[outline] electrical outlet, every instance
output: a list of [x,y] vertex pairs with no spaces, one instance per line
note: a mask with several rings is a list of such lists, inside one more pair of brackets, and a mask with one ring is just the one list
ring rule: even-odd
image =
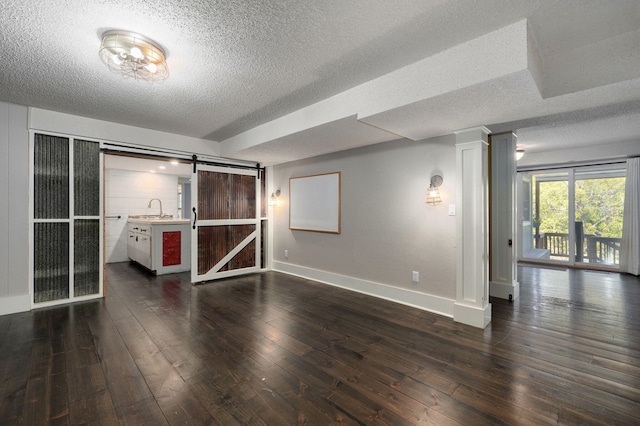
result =
[[284,250],[284,257],[287,258],[288,258],[289,254],[288,255],[288,250]]
[[417,283],[418,281],[419,283],[419,272],[417,271],[412,271],[412,281]]

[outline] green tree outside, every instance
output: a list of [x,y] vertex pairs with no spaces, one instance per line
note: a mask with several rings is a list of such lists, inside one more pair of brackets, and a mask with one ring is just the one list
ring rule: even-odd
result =
[[601,237],[622,238],[622,231],[624,204],[624,197],[625,177],[612,178],[586,179],[576,181],[575,195],[576,205],[576,221],[583,221],[584,233]]
[[534,223],[539,223],[541,233],[568,233],[568,181],[540,181],[539,186],[540,195],[539,202],[539,216],[534,219]]
[[[575,179],[575,221],[583,221],[584,233],[601,237],[621,238],[624,206],[624,195],[625,177],[610,177],[608,178],[597,178]],[[568,193],[568,183],[565,179],[561,181],[539,181],[540,194],[539,205],[539,217],[534,218],[534,223],[539,223],[541,233],[568,233]]]

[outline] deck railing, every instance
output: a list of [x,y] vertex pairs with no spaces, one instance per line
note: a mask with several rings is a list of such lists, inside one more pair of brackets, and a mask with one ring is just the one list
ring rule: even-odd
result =
[[550,256],[557,258],[569,258],[569,242],[568,233],[542,233],[536,236],[537,248],[549,250]]
[[[586,263],[595,263],[611,265],[619,265],[621,238],[601,237],[589,234],[585,234],[581,245],[582,249],[582,258],[578,255],[576,260]],[[541,233],[536,238],[536,247],[549,250],[551,258],[562,259],[569,259],[569,235],[566,233]]]
[[621,238],[599,237],[591,235],[585,235],[585,240],[586,252],[590,263],[598,263],[619,265],[620,257]]

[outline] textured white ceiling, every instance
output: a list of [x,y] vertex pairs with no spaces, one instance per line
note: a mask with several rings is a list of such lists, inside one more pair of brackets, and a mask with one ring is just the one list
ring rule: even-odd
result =
[[[626,107],[640,101],[640,1],[634,0],[369,0],[365,2],[281,0],[155,1],[3,0],[0,18],[0,100],[220,142],[225,156],[275,163],[387,140],[397,134],[411,138],[430,137],[478,124],[518,131],[520,144],[578,144],[585,134],[607,134],[606,129],[615,123],[619,138],[640,139],[637,127]],[[110,29],[127,29],[154,39],[168,51],[169,78],[160,84],[129,80],[107,70],[98,57],[99,35]],[[621,119],[598,120],[602,107],[617,111]],[[470,62],[468,53],[484,49],[492,55]],[[379,128],[374,131],[352,117]],[[546,138],[539,136],[551,128]]]

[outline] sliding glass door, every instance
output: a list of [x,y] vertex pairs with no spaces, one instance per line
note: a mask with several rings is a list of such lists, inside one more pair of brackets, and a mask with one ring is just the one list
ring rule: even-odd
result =
[[569,226],[570,217],[569,190],[569,177],[567,171],[560,171],[549,173],[533,173],[523,174],[523,178],[529,183],[526,187],[528,218],[528,223],[523,223],[525,227],[522,242],[522,258],[528,260],[548,260],[565,262],[569,260],[571,253]]
[[624,165],[610,165],[572,168],[560,170],[533,172],[522,172],[518,174],[521,244],[518,257],[523,260],[567,264],[585,264],[618,267],[622,229],[625,175]]
[[605,265],[610,266],[619,266],[624,206],[625,180],[625,169],[623,164],[620,169],[608,169],[575,170],[575,193],[574,197],[575,225],[576,263]]

